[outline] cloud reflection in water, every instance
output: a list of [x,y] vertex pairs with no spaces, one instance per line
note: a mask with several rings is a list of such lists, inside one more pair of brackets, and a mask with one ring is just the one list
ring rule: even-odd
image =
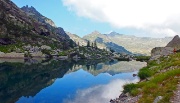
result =
[[114,80],[109,83],[105,85],[100,85],[85,89],[79,90],[76,91],[76,95],[74,99],[73,100],[69,100],[65,99],[63,103],[109,103],[110,99],[115,99],[113,98],[118,97],[123,89],[122,86],[127,83],[133,83],[138,82],[138,78],[137,78],[133,80],[126,80],[118,79]]

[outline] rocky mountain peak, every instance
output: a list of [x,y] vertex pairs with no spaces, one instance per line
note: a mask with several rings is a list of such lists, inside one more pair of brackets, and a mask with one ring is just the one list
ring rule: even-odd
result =
[[90,34],[101,34],[101,33],[95,30],[96,31],[94,31]]
[[42,16],[33,6],[31,6],[25,5],[27,6],[23,6],[21,9],[30,15],[34,15],[33,14],[35,15]]
[[166,47],[172,47],[176,49],[180,49],[180,38],[177,34],[167,45]]
[[171,40],[174,41],[179,41],[180,39],[179,35],[177,35]]
[[54,32],[54,34],[56,34],[64,38],[70,39],[69,38],[69,37],[65,32],[63,28],[59,27],[56,26],[54,22],[50,19],[44,16],[37,11],[34,7],[30,6],[30,8],[27,4],[26,6],[24,6],[20,9],[22,10],[30,16],[35,19],[39,22],[45,25],[46,25],[46,26],[49,30],[53,30]]
[[41,14],[32,6],[31,6],[25,5],[27,6],[24,6],[20,9],[22,10],[28,14],[30,16],[31,16],[40,22],[43,23],[47,24],[51,26],[56,27],[55,23],[50,19],[46,17]]

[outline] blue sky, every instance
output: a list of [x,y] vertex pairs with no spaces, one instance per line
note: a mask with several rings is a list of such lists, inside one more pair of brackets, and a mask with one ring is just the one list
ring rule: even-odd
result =
[[82,37],[83,36],[92,32],[96,30],[102,33],[109,33],[113,31],[123,34],[139,36],[144,37],[167,37],[176,35],[180,34],[180,11],[179,0],[122,0],[67,0],[15,0],[11,0],[20,7],[27,5],[35,7],[41,14],[53,20],[57,26],[64,28],[64,30],[78,35]]
[[11,0],[19,7],[21,7],[26,5],[35,7],[37,11],[38,11],[43,15],[51,19],[55,22],[56,26],[61,27],[63,27],[65,31],[71,32],[71,33],[79,35],[80,37],[84,37],[82,36],[89,34],[94,31],[96,30],[102,33],[108,33],[112,31],[116,31],[120,33],[125,33],[123,32],[122,32],[118,29],[112,27],[107,23],[105,23],[94,20],[88,19],[90,18],[81,17],[77,15],[72,11],[69,11],[67,7],[65,6],[63,6],[63,4],[61,0],[23,0],[25,1],[19,0]]

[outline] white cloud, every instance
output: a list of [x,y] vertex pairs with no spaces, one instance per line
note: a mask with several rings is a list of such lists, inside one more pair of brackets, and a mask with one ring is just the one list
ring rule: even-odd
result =
[[174,26],[178,26],[180,29],[180,21],[179,19],[180,15],[180,11],[179,0],[62,0],[64,5],[68,7],[71,11],[75,12],[76,14],[80,16],[85,17],[102,22],[106,22],[117,28],[135,28],[133,29],[144,31],[143,33],[145,33],[153,36],[154,35],[160,35],[169,36],[178,34],[180,31],[174,28]]
[[122,86],[127,83],[133,82],[134,83],[138,81],[138,79],[130,80],[124,80],[118,79],[116,80],[115,80],[109,83],[110,84],[96,86],[82,90],[77,90],[75,98],[72,100],[64,100],[64,103],[109,103],[110,99],[114,99],[119,96],[122,90],[123,90]]

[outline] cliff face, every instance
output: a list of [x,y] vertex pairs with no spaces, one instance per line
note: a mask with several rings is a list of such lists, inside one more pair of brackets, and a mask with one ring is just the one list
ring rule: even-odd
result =
[[73,44],[71,39],[69,37],[61,27],[56,27],[53,21],[41,15],[35,8],[26,6],[21,9],[16,6],[12,1],[8,0],[0,0],[0,45],[6,45],[13,44],[17,46],[17,45],[21,45],[21,46],[29,44],[32,45],[47,45],[53,48],[66,49],[71,48],[70,43]]
[[171,47],[177,49],[175,50],[179,50],[180,48],[180,38],[177,34],[167,45],[166,47]]

